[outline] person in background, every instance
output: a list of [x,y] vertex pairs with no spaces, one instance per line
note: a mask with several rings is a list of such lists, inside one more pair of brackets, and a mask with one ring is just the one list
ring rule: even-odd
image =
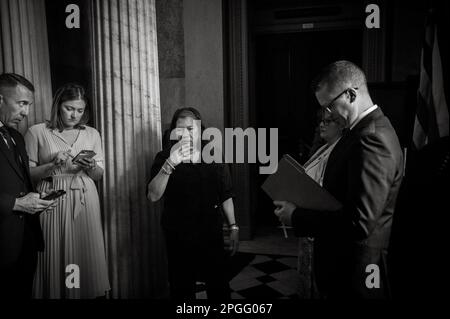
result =
[[[319,133],[321,140],[326,143],[318,148],[304,165],[305,172],[319,184],[323,186],[323,178],[330,153],[336,145],[342,136],[345,125],[345,120],[341,116],[330,113],[331,112],[321,111],[321,120],[319,124]],[[304,299],[315,298],[319,298],[319,293],[314,279],[313,262],[313,244],[314,238],[310,237],[300,237],[299,242],[298,267],[299,277],[298,293],[300,298]]]
[[[97,130],[86,125],[88,121],[87,100],[84,88],[75,84],[67,84],[58,89],[55,95],[51,112],[51,118],[48,122],[35,125],[29,128],[25,138],[30,165],[31,176],[37,184],[37,190],[44,191],[50,189],[66,191],[64,201],[60,201],[52,214],[41,214],[40,220],[47,249],[39,254],[33,292],[35,298],[81,298],[85,299],[105,296],[106,292],[110,289],[101,220],[99,199],[95,182],[101,179],[104,171],[101,138]],[[80,271],[79,288],[73,289],[66,286],[66,267],[71,264],[77,265]],[[74,163],[71,159],[83,150],[90,150],[96,153],[95,157]]]
[[38,251],[42,251],[45,247],[39,222],[39,214],[51,214],[56,201],[49,201],[41,199],[45,194],[40,194],[35,191],[31,182],[27,156],[23,136],[14,128],[29,114],[29,108],[34,104],[34,86],[22,76],[12,73],[2,73],[0,77],[0,224],[0,300],[7,299],[29,299],[31,296],[33,280],[36,268],[37,256]]
[[167,147],[157,154],[151,170],[151,180],[148,185],[147,197],[154,202],[164,197],[164,209],[162,217],[162,226],[164,230],[168,259],[168,267],[171,299],[195,299],[195,290],[196,280],[201,276],[205,281],[208,300],[222,300],[230,297],[229,283],[227,279],[226,256],[224,248],[223,221],[222,209],[230,228],[231,252],[232,256],[238,249],[238,227],[235,220],[231,178],[227,166],[220,163],[212,163],[208,164],[201,161],[201,149],[195,149],[193,141],[200,140],[202,130],[197,121],[201,121],[200,113],[195,108],[181,108],[175,112],[171,122],[171,132],[182,138],[178,141],[174,141]]

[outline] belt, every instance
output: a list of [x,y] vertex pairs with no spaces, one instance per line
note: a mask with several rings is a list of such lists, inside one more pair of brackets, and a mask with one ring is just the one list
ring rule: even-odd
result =
[[69,189],[75,193],[73,202],[72,217],[74,221],[77,218],[81,212],[85,208],[86,202],[86,194],[87,188],[83,178],[88,176],[84,174],[61,174],[59,175],[53,175],[52,178],[54,179],[60,177],[71,177],[71,180],[69,184]]

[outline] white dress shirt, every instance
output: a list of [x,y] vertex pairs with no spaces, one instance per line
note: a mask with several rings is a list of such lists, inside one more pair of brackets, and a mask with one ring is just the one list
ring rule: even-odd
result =
[[376,104],[366,110],[358,116],[354,123],[350,126],[350,130],[352,130],[361,120],[372,112],[379,107]]
[[336,145],[340,139],[339,137],[332,145],[326,144],[318,149],[304,165],[305,169],[305,173],[315,180],[318,183],[322,186],[323,184],[323,179],[329,156],[331,152]]

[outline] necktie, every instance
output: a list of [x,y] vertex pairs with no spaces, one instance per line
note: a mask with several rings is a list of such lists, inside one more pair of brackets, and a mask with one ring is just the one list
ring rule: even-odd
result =
[[7,130],[5,126],[1,126],[3,127],[0,127],[0,134],[6,143],[6,145],[9,147],[7,148],[11,148],[12,140],[8,130]]
[[3,127],[0,127],[0,134],[3,138],[7,145],[9,149],[12,153],[16,162],[19,166],[21,165],[21,161],[18,153],[16,150],[15,145],[9,132],[4,125]]
[[348,135],[348,133],[349,135],[351,130],[348,128],[344,128],[342,132],[342,135],[343,137]]

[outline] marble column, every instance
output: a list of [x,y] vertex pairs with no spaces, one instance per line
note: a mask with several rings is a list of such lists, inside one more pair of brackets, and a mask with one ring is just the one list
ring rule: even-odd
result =
[[[247,4],[247,0],[232,0],[226,2],[225,6],[224,15],[226,15],[227,23],[225,31],[224,30],[227,50],[225,53],[225,63],[228,67],[228,71],[225,78],[225,104],[227,109],[225,121],[225,127],[242,127],[244,130],[250,126],[249,85],[248,62],[248,35]],[[240,164],[235,164],[231,166],[231,174],[235,191],[238,195],[235,199],[235,206],[236,218],[240,228],[240,238],[244,240],[250,239],[253,231],[252,218],[254,214],[254,205],[256,198],[256,192],[251,192],[257,188],[251,184],[250,173],[251,175],[250,166],[247,162]]]
[[52,98],[50,65],[46,21],[45,0],[0,0],[0,73],[7,72],[13,72],[24,76],[34,84],[35,88],[35,105],[30,108],[30,113],[27,119],[20,123],[19,129],[23,134],[28,127],[36,123],[40,123],[49,118],[51,109]]
[[92,8],[93,77],[95,121],[101,133],[106,160],[105,174],[102,185],[104,221],[104,228],[112,289],[111,294],[113,298],[157,298],[167,295],[167,270],[160,219],[160,208],[146,200],[146,185],[150,177],[150,169],[155,155],[161,148],[161,132],[158,60],[155,8],[154,0],[94,0]]

